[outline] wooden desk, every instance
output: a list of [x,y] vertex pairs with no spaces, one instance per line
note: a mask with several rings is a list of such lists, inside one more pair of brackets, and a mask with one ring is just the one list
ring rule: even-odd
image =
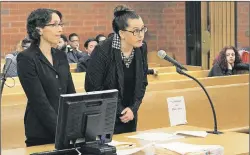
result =
[[[215,135],[209,134],[206,138],[188,137],[181,139],[169,141],[168,142],[178,141],[179,142],[183,142],[191,144],[206,145],[220,145],[224,147],[224,154],[227,155],[248,155],[249,153],[249,135],[247,134],[230,132],[226,132],[226,133],[219,135]],[[26,148],[21,148],[9,150],[4,150],[2,151],[2,155],[29,155],[30,153],[47,151],[52,150],[54,150],[54,145],[50,144],[52,145],[45,145]],[[200,128],[189,126],[184,125],[182,126],[178,126],[166,128],[156,129],[146,131],[149,132],[154,132],[161,131],[169,133],[172,133],[176,131],[183,130],[208,130],[204,128]],[[146,141],[133,139],[128,138],[127,136],[133,135],[136,133],[126,133],[128,134],[124,134],[116,135],[112,139],[119,141],[127,141],[136,143],[136,146],[141,146],[146,144],[150,142]],[[150,148],[135,154],[136,155],[154,154],[156,153],[161,155],[165,154],[172,155],[178,155],[175,153],[170,151],[159,149],[155,149],[152,147]]]

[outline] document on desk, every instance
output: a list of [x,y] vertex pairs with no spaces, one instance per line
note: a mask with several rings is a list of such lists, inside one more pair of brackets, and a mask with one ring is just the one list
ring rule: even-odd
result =
[[163,132],[150,133],[150,132],[148,133],[141,133],[131,136],[127,136],[130,138],[140,139],[143,140],[155,142],[158,141],[166,141],[176,139],[184,138],[184,136],[177,135],[165,133]]
[[188,135],[198,137],[203,137],[203,138],[207,136],[207,132],[205,131],[177,131],[173,134]]
[[178,96],[180,97],[171,97],[167,98],[168,109],[170,122],[170,125],[173,126],[184,124],[188,123],[187,122],[186,115],[185,103],[184,98],[183,96]]
[[213,155],[223,155],[224,153],[224,148],[222,146],[218,145],[198,145],[190,144],[179,142],[171,142],[173,143],[159,144],[155,144],[155,147],[159,147],[164,148],[168,150],[176,152],[182,155],[184,155],[188,153],[203,155],[208,155],[206,154]]
[[116,155],[130,155],[136,153],[145,149],[149,147],[153,146],[154,143],[150,143],[148,144],[147,144],[141,147],[138,147],[129,149],[119,150],[119,147],[116,153],[118,154]]
[[135,145],[135,143],[127,142],[121,142],[113,140],[109,143],[108,144],[108,145],[115,146],[123,146],[125,147],[128,146],[126,147],[133,146]]

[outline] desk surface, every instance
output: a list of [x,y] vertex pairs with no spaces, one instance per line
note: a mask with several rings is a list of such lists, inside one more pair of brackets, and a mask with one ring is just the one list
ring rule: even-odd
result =
[[[185,139],[172,140],[171,142],[175,141],[188,143],[191,144],[212,145],[220,145],[224,147],[224,154],[227,155],[248,155],[249,153],[249,134],[230,132],[226,132],[226,133],[219,135],[214,135],[210,134],[205,138],[189,137],[183,138]],[[45,151],[54,150],[54,145],[50,144],[52,145],[44,145],[26,148],[21,148],[8,150],[4,150],[2,151],[2,155],[29,155],[30,153],[41,152]],[[181,130],[194,130],[198,131],[199,130],[206,130],[205,128],[201,128],[183,125],[184,126],[178,126],[166,128],[147,130],[147,132],[152,132],[161,131],[170,133]],[[146,144],[150,142],[146,141],[134,139],[133,139],[126,137],[128,136],[136,134],[137,133],[128,133],[126,134],[122,134],[113,136],[113,139],[117,141],[125,141],[132,142],[136,143],[136,146],[141,146]],[[152,147],[138,153],[135,155],[155,154],[155,153],[163,155],[165,154],[172,155],[176,155],[176,153],[170,151],[164,150],[155,149]]]

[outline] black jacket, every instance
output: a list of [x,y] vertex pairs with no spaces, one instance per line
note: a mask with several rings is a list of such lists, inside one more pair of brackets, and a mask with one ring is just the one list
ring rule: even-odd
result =
[[[100,43],[102,44],[97,45],[91,55],[91,59],[90,59],[86,74],[85,81],[85,91],[93,91],[113,89],[119,89],[119,100],[117,110],[117,114],[120,114],[122,110],[126,108],[121,103],[123,98],[124,80],[124,76],[122,60],[120,50],[112,48],[112,38],[110,38]],[[130,107],[135,116],[136,115],[145,93],[146,87],[148,85],[147,76],[148,65],[147,62],[147,47],[145,42],[142,48],[135,48],[136,69],[135,88],[134,103]]]
[[88,55],[84,56],[80,58],[78,63],[77,64],[76,72],[86,72],[90,58],[90,57],[91,56]]
[[75,93],[75,90],[71,75],[69,66],[66,54],[63,52],[53,48],[51,49],[53,60],[53,67],[50,63],[42,53],[40,49],[37,45],[33,44],[28,49],[18,54],[17,59],[17,69],[19,78],[28,100],[24,118],[25,132],[27,139],[32,138],[41,138],[53,140],[55,139],[55,135],[57,122],[57,117],[59,102],[59,98],[60,94]]

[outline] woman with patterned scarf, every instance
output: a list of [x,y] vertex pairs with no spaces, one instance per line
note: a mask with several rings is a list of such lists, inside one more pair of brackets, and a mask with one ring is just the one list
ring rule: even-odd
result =
[[85,79],[85,91],[96,91],[114,89],[119,90],[119,96],[117,108],[117,114],[114,132],[114,134],[117,134],[136,131],[137,121],[137,113],[145,93],[146,87],[148,85],[147,78],[148,65],[147,64],[147,47],[145,42],[143,41],[145,32],[147,32],[147,28],[144,24],[142,18],[134,11],[124,6],[117,6],[114,11],[114,18],[112,24],[114,32],[114,36],[105,40],[100,44],[96,46],[91,56]]

